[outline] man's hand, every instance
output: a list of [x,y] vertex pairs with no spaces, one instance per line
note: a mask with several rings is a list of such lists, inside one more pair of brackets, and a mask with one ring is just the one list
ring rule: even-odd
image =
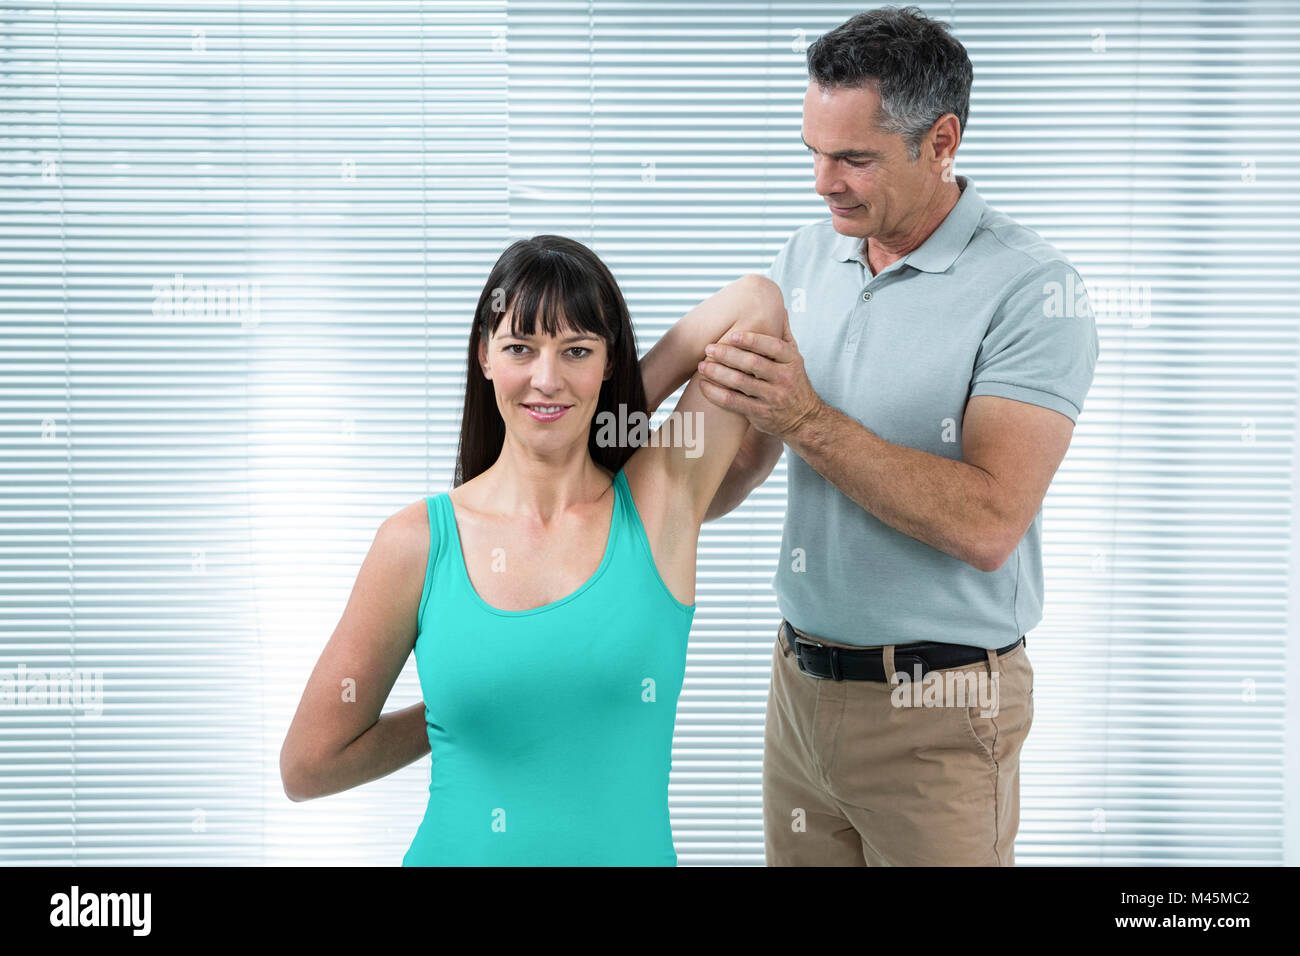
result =
[[755,332],[733,333],[731,343],[706,346],[708,358],[699,364],[701,392],[715,405],[744,414],[755,430],[786,440],[819,414],[824,405],[808,379],[802,358],[791,332],[787,315],[782,339]]

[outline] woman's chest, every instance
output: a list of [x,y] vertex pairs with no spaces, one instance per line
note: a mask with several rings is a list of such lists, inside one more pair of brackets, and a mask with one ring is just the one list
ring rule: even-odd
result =
[[479,514],[456,513],[456,523],[464,566],[472,588],[484,602],[498,610],[515,611],[531,610],[559,601],[581,588],[600,568],[607,550],[612,512],[607,504],[604,513],[594,510],[583,519],[569,518],[545,527],[515,520],[508,523]]

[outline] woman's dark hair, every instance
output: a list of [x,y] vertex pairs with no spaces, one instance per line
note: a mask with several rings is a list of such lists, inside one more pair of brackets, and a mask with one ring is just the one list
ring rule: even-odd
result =
[[587,444],[594,462],[616,473],[636,449],[620,441],[611,446],[598,445],[596,439],[601,412],[608,411],[616,422],[630,419],[634,412],[647,413],[647,402],[629,310],[614,277],[602,261],[584,244],[562,236],[544,234],[514,242],[504,251],[492,269],[478,301],[468,345],[467,379],[454,485],[458,486],[487,470],[499,458],[507,431],[496,404],[493,382],[486,378],[479,363],[479,342],[487,343],[508,311],[513,333],[532,336],[539,317],[543,334],[562,335],[569,329],[594,334],[605,340],[612,373],[602,384]]
[[957,117],[963,137],[968,115],[973,69],[965,48],[949,31],[949,24],[929,18],[916,6],[900,8],[885,7],[858,14],[811,43],[806,52],[809,77],[823,89],[836,87],[861,88],[875,82],[880,100],[879,128],[903,136],[911,161],[919,158],[921,141],[940,117],[950,112]]

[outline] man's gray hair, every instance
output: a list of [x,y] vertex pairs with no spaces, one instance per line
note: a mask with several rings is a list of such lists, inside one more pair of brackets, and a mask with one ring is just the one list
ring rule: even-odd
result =
[[822,88],[861,88],[875,83],[882,105],[876,121],[882,130],[904,137],[912,161],[919,157],[921,141],[940,117],[950,112],[957,117],[961,136],[966,126],[973,69],[964,46],[950,33],[948,24],[926,17],[918,7],[887,7],[860,13],[815,40],[807,49],[808,76]]

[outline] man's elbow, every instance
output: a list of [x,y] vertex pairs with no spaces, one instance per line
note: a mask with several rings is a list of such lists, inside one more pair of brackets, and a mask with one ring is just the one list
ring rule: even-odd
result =
[[738,506],[739,502],[733,501],[720,490],[715,496],[705,513],[701,523],[708,523],[719,519],[728,514]]
[[979,545],[974,549],[973,558],[970,563],[980,570],[989,573],[996,572],[1001,568],[1015,551],[1020,539],[1010,543],[1005,536],[995,535],[985,535]]
[[717,490],[704,515],[701,523],[707,523],[723,517],[739,506],[748,493],[745,488],[744,466],[734,462],[730,470]]

